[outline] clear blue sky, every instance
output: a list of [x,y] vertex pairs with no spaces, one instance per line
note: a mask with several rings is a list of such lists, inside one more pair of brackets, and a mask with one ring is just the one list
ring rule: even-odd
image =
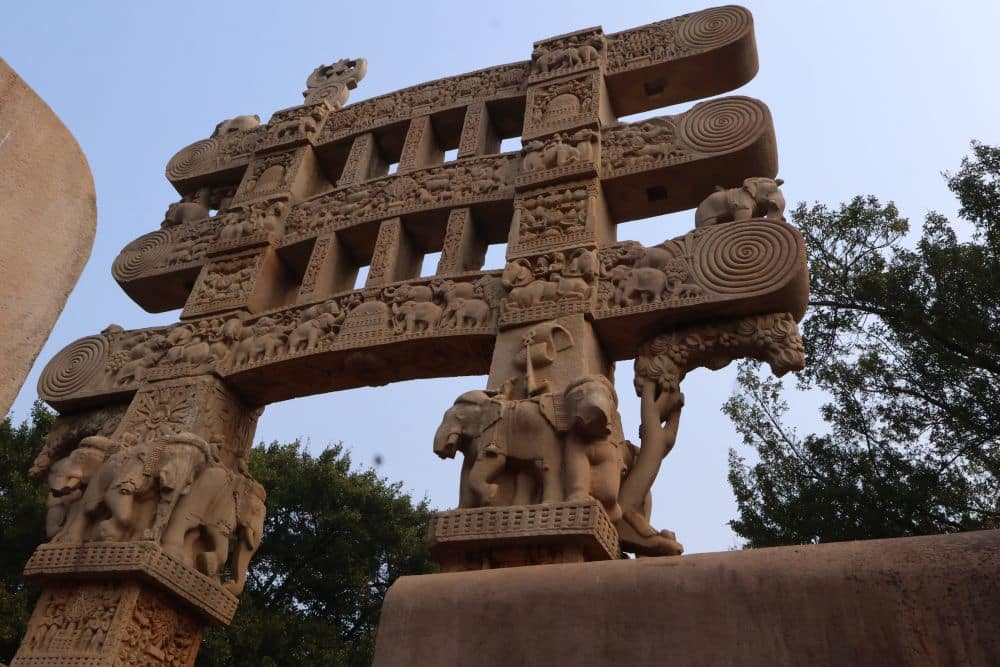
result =
[[[589,2],[307,3],[123,2],[7,3],[0,25],[0,54],[39,92],[77,137],[95,174],[99,215],[98,232],[89,264],[14,406],[17,419],[28,415],[39,370],[63,345],[115,322],[131,328],[174,322],[178,313],[147,315],[131,302],[112,280],[109,267],[120,249],[135,237],[156,228],[175,194],[162,173],[174,151],[209,134],[220,119],[257,112],[265,121],[273,111],[299,103],[306,78],[315,66],[345,57],[368,57],[368,75],[351,97],[355,101],[435,78],[528,58],[534,40],[596,24],[612,32],[712,6],[701,2]],[[761,72],[739,92],[765,100],[773,112],[787,200],[836,203],[862,193],[893,200],[917,223],[929,208],[952,215],[956,206],[939,173],[957,167],[972,138],[1000,144],[998,85],[1000,2],[787,2],[745,2],[755,17]],[[380,472],[441,508],[457,503],[458,463],[440,461],[431,453],[431,437],[443,411],[460,392],[485,386],[485,378],[455,378],[330,394],[269,406],[260,422],[259,439],[306,440],[313,451],[342,439],[362,466],[382,455]],[[675,530],[690,552],[722,550],[738,544],[726,524],[736,510],[726,478],[726,452],[740,442],[719,407],[733,389],[733,368],[714,373],[696,372],[684,384],[687,401],[679,439],[654,489],[654,524]],[[653,244],[686,231],[693,223],[689,213],[625,225],[618,236]],[[637,441],[638,403],[630,389],[631,364],[620,364],[617,372],[626,435]],[[818,397],[800,396],[793,401],[794,419],[804,428],[819,428]],[[677,114],[687,105],[660,111]]]

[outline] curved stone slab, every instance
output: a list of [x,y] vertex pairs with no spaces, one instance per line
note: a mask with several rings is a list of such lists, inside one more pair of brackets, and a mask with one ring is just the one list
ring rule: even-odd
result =
[[0,416],[5,415],[54,325],[90,254],[96,228],[96,201],[92,176],[85,157],[72,135],[48,106],[13,70],[6,62],[0,59],[0,245],[0,327],[6,334],[0,338]]

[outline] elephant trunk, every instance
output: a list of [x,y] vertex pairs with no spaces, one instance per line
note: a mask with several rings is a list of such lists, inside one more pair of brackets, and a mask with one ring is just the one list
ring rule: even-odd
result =
[[461,436],[460,432],[452,427],[447,421],[443,421],[437,430],[434,439],[434,453],[441,458],[454,458],[456,454]]

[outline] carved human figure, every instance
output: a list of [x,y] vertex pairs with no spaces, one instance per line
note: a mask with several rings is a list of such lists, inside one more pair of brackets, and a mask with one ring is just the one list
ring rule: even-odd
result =
[[213,457],[211,447],[201,438],[189,432],[122,448],[107,459],[94,476],[83,495],[80,509],[63,531],[57,535],[56,540],[75,542],[90,537],[103,540],[126,540],[137,535],[156,537],[163,527],[176,500],[195,476]]
[[100,436],[90,436],[82,439],[77,448],[51,466],[48,477],[49,493],[47,502],[46,533],[49,538],[53,538],[71,521],[80,508],[80,501],[88,484],[110,454],[118,448],[117,444],[107,438]]
[[784,180],[759,177],[752,177],[744,180],[742,187],[727,189],[719,187],[699,204],[695,214],[695,227],[700,227],[723,222],[740,221],[758,217],[764,217],[777,220],[784,220],[785,201],[779,187],[783,184]]

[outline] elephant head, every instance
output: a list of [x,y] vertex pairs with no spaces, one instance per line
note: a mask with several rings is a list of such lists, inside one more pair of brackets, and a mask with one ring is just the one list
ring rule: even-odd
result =
[[160,456],[157,472],[158,485],[163,495],[182,492],[187,486],[208,463],[216,458],[212,445],[193,433],[186,432],[166,438],[167,445]]
[[743,188],[752,198],[759,213],[769,218],[783,219],[785,200],[779,187],[783,184],[784,180],[761,177],[752,177],[744,180]]
[[245,585],[248,566],[252,557],[260,546],[266,517],[266,493],[262,485],[251,478],[243,476],[237,495],[237,540],[234,546],[231,561],[231,571],[234,579],[226,584],[226,588],[237,595],[242,591]]
[[447,410],[436,432],[434,439],[434,452],[441,458],[454,458],[458,451],[466,451],[470,443],[481,434],[483,430],[499,418],[499,403],[491,400],[491,393],[479,390],[465,392],[457,398],[452,407]]
[[508,289],[526,285],[534,280],[534,274],[529,261],[522,258],[508,263],[505,268],[502,274],[501,279],[503,286]]
[[58,534],[68,522],[71,511],[68,507],[80,498],[83,491],[111,453],[118,449],[118,444],[103,436],[89,436],[81,440],[78,447],[67,456],[55,462],[49,470],[48,482],[49,488],[48,509],[46,519],[46,533],[50,539]]
[[616,392],[610,381],[602,375],[591,375],[579,379],[568,385],[563,394],[563,406],[566,416],[568,430],[587,441],[606,437],[616,430],[618,404]]

